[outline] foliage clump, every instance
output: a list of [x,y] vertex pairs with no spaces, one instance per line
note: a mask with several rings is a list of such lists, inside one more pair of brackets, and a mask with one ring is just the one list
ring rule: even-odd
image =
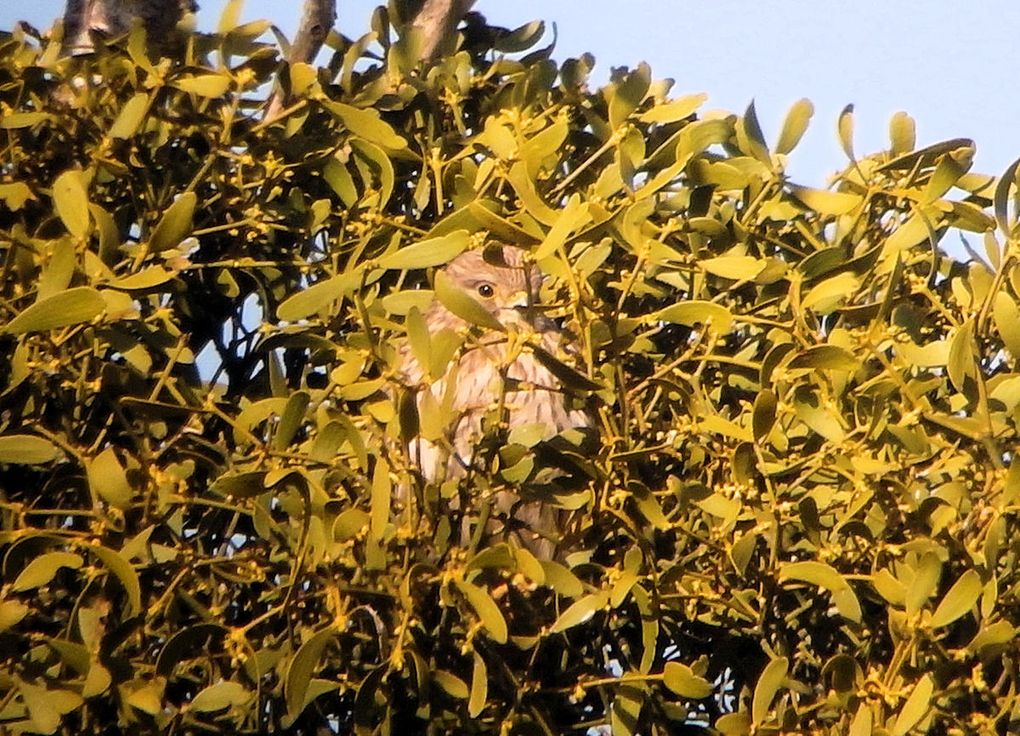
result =
[[[192,36],[175,58],[150,59],[140,33],[86,58],[61,57],[58,40],[0,34],[0,555],[0,728],[13,733],[414,731],[578,734],[597,724],[625,733],[1004,733],[1020,724],[1018,562],[1020,322],[1015,166],[999,179],[968,172],[974,144],[960,139],[916,150],[911,119],[894,117],[889,151],[855,156],[849,111],[838,122],[849,164],[828,190],[794,185],[783,168],[812,115],[809,102],[795,104],[771,147],[753,113],[698,116],[702,95],[676,97],[644,67],[615,70],[606,86],[590,88],[591,57],[554,62],[536,23],[509,33],[472,20],[456,54],[426,68],[416,61],[414,32],[396,33],[380,8],[369,37],[339,42],[328,68],[282,67],[277,48],[258,42],[266,23]],[[493,427],[484,472],[443,488],[420,483],[407,461],[405,443],[436,417],[418,417],[394,380],[395,342],[430,298],[429,270],[487,240],[527,247],[546,276],[543,299],[577,339],[578,367],[563,379],[589,398],[599,446],[543,448]],[[527,485],[546,462],[565,462],[574,478],[544,498],[572,511],[555,560],[541,560],[509,543],[461,547],[451,528],[486,511],[493,494]],[[982,244],[983,256],[965,263],[947,256],[941,242],[954,231]],[[268,84],[278,78],[290,100],[276,120],[263,117]],[[414,487],[416,504],[399,505],[397,488]]]

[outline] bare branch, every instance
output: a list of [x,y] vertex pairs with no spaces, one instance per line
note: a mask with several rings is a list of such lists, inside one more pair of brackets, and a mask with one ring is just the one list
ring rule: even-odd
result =
[[[336,0],[305,0],[299,26],[287,55],[287,61],[292,64],[297,62],[312,63],[317,55],[334,24],[337,15],[336,8]],[[264,120],[271,121],[279,115],[286,103],[285,95],[278,83],[267,105]]]
[[322,46],[337,17],[336,0],[305,0],[302,15],[297,32],[292,43],[288,57],[288,61],[292,63],[299,62],[312,63]]
[[94,50],[93,34],[105,37],[119,36],[128,32],[136,19],[144,26],[151,41],[161,43],[169,37],[184,13],[197,11],[197,4],[192,0],[67,0],[64,17],[64,48],[75,54],[87,54]]
[[474,4],[475,0],[425,0],[421,9],[412,22],[412,26],[422,31],[424,38],[420,57],[427,61],[435,60],[444,52],[450,50],[451,41],[458,23]]

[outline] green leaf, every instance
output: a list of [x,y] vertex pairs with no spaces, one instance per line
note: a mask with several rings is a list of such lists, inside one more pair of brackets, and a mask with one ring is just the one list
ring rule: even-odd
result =
[[551,560],[540,560],[546,583],[550,588],[558,594],[570,598],[576,598],[584,592],[584,586],[580,579],[562,564]]
[[87,192],[87,184],[85,174],[78,170],[67,170],[58,176],[54,182],[52,193],[54,204],[58,215],[69,233],[74,237],[80,239],[85,237],[88,233],[90,223],[89,204]]
[[995,326],[1007,349],[1016,360],[1020,361],[1020,308],[1007,291],[1003,290],[995,294],[992,314]]
[[805,310],[813,310],[821,314],[831,313],[850,297],[858,291],[860,284],[858,278],[851,273],[844,272],[820,282],[809,290],[801,300],[801,307]]
[[251,699],[251,693],[243,684],[232,681],[222,681],[205,688],[196,695],[190,704],[191,710],[198,712],[211,712],[218,711],[235,706],[245,706]]
[[0,436],[0,464],[13,464],[36,465],[46,464],[60,457],[61,452],[59,448],[47,439],[32,435],[15,434]]
[[376,540],[381,539],[389,520],[392,495],[392,482],[390,478],[390,469],[386,460],[378,459],[372,477],[371,495],[370,536]]
[[185,92],[211,99],[221,98],[231,86],[231,78],[224,73],[204,73],[176,79],[171,82],[172,86]]
[[435,278],[435,294],[437,298],[450,312],[471,324],[498,331],[504,331],[503,327],[493,315],[479,302],[453,283],[444,271],[438,271]]
[[2,332],[10,334],[18,334],[47,331],[92,320],[106,309],[106,302],[98,290],[88,287],[75,287],[38,301],[19,314],[6,325],[2,327]]
[[644,99],[649,90],[651,79],[651,72],[650,67],[642,61],[636,69],[627,74],[624,80],[616,85],[615,92],[609,104],[609,123],[614,129],[618,129],[622,124]]
[[854,123],[853,116],[854,106],[851,104],[845,107],[840,114],[838,121],[838,134],[841,146],[847,157],[852,161],[856,161],[853,148],[853,141]]
[[16,625],[28,614],[31,609],[25,604],[20,601],[13,600],[7,601],[0,601],[0,633],[4,632]]
[[854,194],[815,189],[793,185],[789,185],[789,189],[795,198],[812,210],[822,215],[837,216],[847,214],[861,205],[863,201],[861,196]]
[[718,333],[723,334],[728,333],[732,325],[733,316],[729,309],[722,305],[706,301],[693,300],[678,303],[668,306],[650,316],[653,320],[692,326],[699,324],[710,325],[715,328]]
[[814,345],[797,354],[788,364],[788,369],[807,369],[856,371],[859,367],[859,361],[854,355],[844,348],[834,345]]
[[856,623],[860,622],[862,613],[858,599],[844,577],[833,568],[825,563],[813,561],[782,563],[779,570],[779,581],[795,580],[824,588],[832,594],[834,604],[842,616]]
[[0,129],[5,129],[10,130],[31,127],[40,123],[53,119],[54,116],[45,112],[19,112],[5,115],[0,121]]
[[854,718],[851,724],[848,736],[872,736],[873,731],[872,729],[873,719],[870,707],[867,702],[862,702],[859,706]]
[[763,389],[758,394],[753,405],[752,418],[752,431],[756,442],[761,442],[769,435],[775,422],[778,404],[778,400],[775,393],[768,389]]
[[133,490],[128,482],[126,474],[113,449],[109,447],[101,453],[87,462],[87,474],[90,487],[95,496],[103,500],[115,508],[125,510],[130,507],[133,494]]
[[771,158],[756,113],[755,105],[752,99],[745,112],[744,116],[737,118],[735,129],[737,144],[741,151],[753,157],[767,166],[771,166]]
[[455,580],[455,585],[466,598],[492,639],[498,643],[506,643],[508,636],[508,631],[506,621],[502,613],[487,591],[471,583],[461,580]]
[[752,280],[763,270],[767,263],[751,256],[720,256],[699,261],[699,265],[708,273],[725,278],[735,280]]
[[774,698],[787,674],[789,663],[787,657],[779,657],[769,661],[758,680],[753,694],[751,714],[753,723],[759,725],[765,721]]
[[891,144],[891,151],[894,156],[898,156],[913,150],[916,143],[916,128],[914,120],[906,113],[901,111],[894,114],[890,120],[889,133]]
[[155,716],[162,711],[163,703],[163,689],[157,682],[152,682],[131,692],[124,700],[128,705],[141,711],[151,716]]
[[559,214],[545,238],[535,251],[534,256],[537,261],[559,252],[572,233],[585,226],[592,220],[587,205],[582,203],[579,194],[572,194]]
[[217,26],[217,33],[221,35],[226,35],[239,26],[241,13],[244,4],[244,0],[228,0],[225,4],[219,18]]
[[378,111],[370,108],[364,109],[332,101],[326,101],[321,103],[334,115],[341,120],[346,128],[355,135],[367,141],[391,150],[400,150],[408,147],[405,139],[395,132],[391,125],[380,118]]
[[186,192],[178,197],[166,211],[150,235],[148,243],[149,252],[158,253],[177,246],[191,234],[193,227],[192,223],[197,201],[197,195],[193,192]]
[[433,682],[438,685],[441,689],[454,698],[463,700],[468,699],[469,695],[468,685],[460,678],[444,670],[433,670],[431,674]]
[[89,552],[95,555],[106,569],[110,572],[119,580],[125,591],[127,598],[127,604],[122,614],[125,619],[132,618],[142,612],[141,595],[141,588],[138,575],[131,564],[120,552],[97,544],[88,547]]
[[947,372],[953,386],[959,391],[964,391],[967,378],[976,378],[977,372],[974,350],[974,325],[973,320],[967,320],[956,332],[951,339],[950,343],[949,360],[947,364]]
[[932,628],[939,628],[947,625],[960,618],[971,610],[982,593],[983,585],[979,574],[974,570],[967,570],[947,592],[937,607],[931,618],[930,624]]
[[148,110],[149,104],[149,95],[143,92],[139,92],[126,102],[109,130],[107,135],[112,139],[126,139],[131,137],[136,133]]
[[584,623],[592,618],[596,612],[606,607],[610,601],[608,592],[601,591],[596,593],[589,594],[577,600],[560,615],[551,627],[551,633],[559,633],[580,624]]
[[84,563],[84,559],[76,553],[57,551],[47,553],[33,559],[20,573],[11,586],[12,591],[17,592],[37,588],[49,583],[61,568],[79,569]]
[[159,265],[154,265],[132,274],[110,281],[104,286],[125,291],[145,291],[163,285],[175,277],[175,273]]
[[28,200],[35,200],[36,198],[26,183],[20,181],[7,183],[0,183],[0,201],[3,201],[7,208],[13,211],[17,211],[21,209]]
[[331,626],[317,632],[300,645],[287,667],[284,683],[284,697],[287,707],[287,713],[292,718],[296,718],[309,703],[307,696],[312,677],[321,660],[326,647],[336,639],[336,632]]
[[899,714],[891,731],[891,736],[906,736],[918,723],[928,711],[934,689],[934,685],[930,675],[925,674],[914,688]]
[[708,94],[700,93],[685,96],[653,107],[639,116],[639,120],[646,123],[670,123],[685,119],[694,113],[708,98]]
[[328,307],[334,302],[353,292],[358,286],[364,275],[364,269],[358,268],[345,273],[321,281],[306,289],[295,292],[282,302],[277,309],[277,318],[281,321],[292,322],[307,318],[313,314]]
[[52,734],[59,728],[62,716],[82,706],[83,700],[78,694],[68,690],[54,689],[33,685],[20,679],[15,675],[13,680],[16,684],[29,715],[32,727],[31,731],[43,734]]
[[1020,166],[1020,158],[1009,165],[1000,178],[996,186],[993,198],[993,202],[996,221],[1003,234],[1008,238],[1012,237],[1012,228],[1014,224],[1009,215],[1010,190],[1016,186],[1017,171]]
[[801,99],[794,103],[788,112],[775,147],[776,153],[781,154],[787,154],[795,148],[808,128],[811,119],[814,113],[814,107],[809,99]]
[[664,684],[676,694],[686,698],[699,699],[705,698],[711,695],[713,691],[711,683],[707,680],[697,675],[686,665],[676,662],[668,662],[665,666],[663,676]]
[[465,230],[457,230],[440,237],[424,240],[402,248],[381,258],[378,263],[379,268],[391,270],[405,270],[426,268],[448,263],[463,252],[470,246],[471,240],[469,233]]
[[477,718],[485,708],[488,694],[488,681],[487,668],[483,658],[475,651],[473,657],[474,661],[468,706],[468,713],[471,718]]
[[742,711],[741,712],[731,713],[721,716],[714,725],[722,736],[750,736],[752,725],[750,715]]
[[937,554],[933,552],[925,552],[917,562],[914,571],[914,577],[908,587],[905,601],[907,614],[911,616],[916,615],[927,602],[936,592],[941,577],[942,565]]

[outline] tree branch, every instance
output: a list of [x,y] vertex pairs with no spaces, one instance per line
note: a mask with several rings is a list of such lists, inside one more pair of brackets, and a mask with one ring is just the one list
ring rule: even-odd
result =
[[451,42],[457,25],[474,4],[475,0],[426,0],[411,25],[422,31],[424,37],[421,56],[423,61],[433,61],[450,49]]
[[305,0],[302,15],[297,32],[291,45],[287,60],[291,63],[299,62],[312,63],[322,46],[337,17],[336,0]]
[[194,0],[67,0],[63,21],[64,31],[64,48],[74,54],[87,54],[94,51],[93,34],[105,37],[119,36],[128,32],[137,19],[146,30],[149,40],[157,45],[166,42],[185,12],[193,12],[198,9]]
[[[287,55],[288,64],[313,62],[333,26],[337,16],[336,0],[305,0],[298,28]],[[278,83],[267,105],[264,120],[270,121],[278,116],[286,103],[285,94]]]

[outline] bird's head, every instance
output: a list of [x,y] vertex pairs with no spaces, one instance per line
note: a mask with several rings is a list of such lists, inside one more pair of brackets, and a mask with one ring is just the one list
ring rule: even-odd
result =
[[444,271],[452,283],[469,294],[498,320],[504,326],[519,325],[533,322],[530,313],[537,298],[542,278],[537,269],[526,259],[526,252],[513,246],[498,245],[479,250],[468,251],[459,255],[445,267]]

